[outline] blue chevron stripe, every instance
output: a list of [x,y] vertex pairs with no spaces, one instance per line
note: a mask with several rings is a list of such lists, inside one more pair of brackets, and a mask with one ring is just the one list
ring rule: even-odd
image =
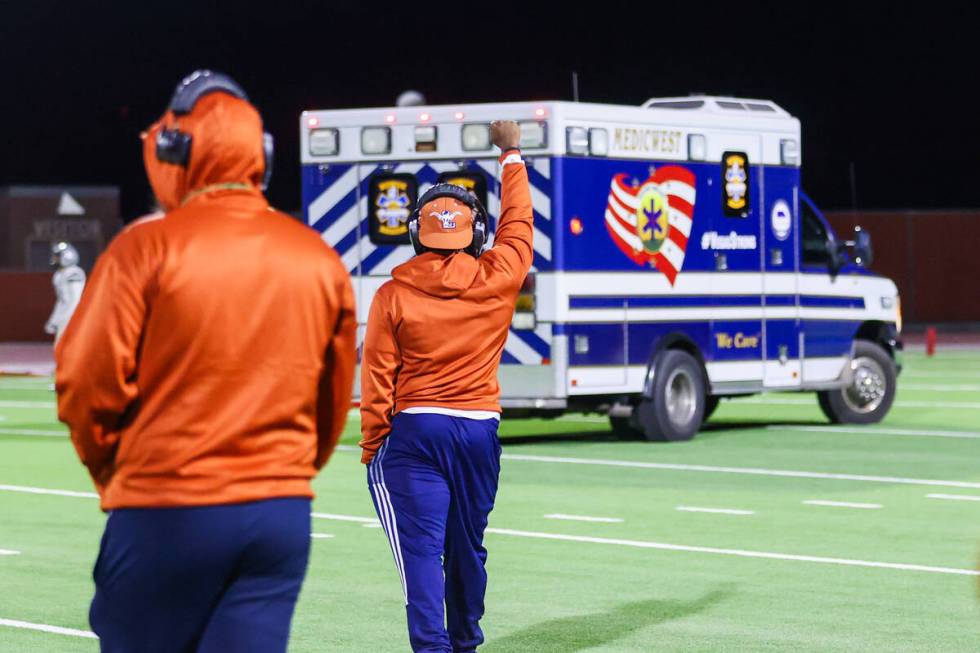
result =
[[551,354],[551,345],[539,336],[533,331],[511,329],[512,334],[529,346],[538,354],[545,358],[549,358]]
[[504,350],[501,357],[501,364],[508,365],[520,365],[521,363],[513,356]]

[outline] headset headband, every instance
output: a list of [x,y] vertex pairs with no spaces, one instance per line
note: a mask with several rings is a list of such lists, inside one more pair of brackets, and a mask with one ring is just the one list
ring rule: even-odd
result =
[[438,183],[429,188],[416,203],[416,213],[418,213],[424,205],[432,201],[441,197],[449,197],[457,200],[467,205],[473,211],[473,215],[474,222],[479,221],[486,222],[486,211],[482,204],[476,196],[465,188],[459,185],[448,183]]
[[460,185],[448,183],[438,183],[429,188],[416,203],[415,207],[409,219],[409,232],[410,238],[417,255],[428,250],[421,243],[419,236],[419,223],[421,209],[428,203],[438,198],[445,197],[456,199],[469,207],[473,214],[473,238],[470,245],[462,250],[475,257],[479,256],[486,241],[488,226],[488,219],[486,210],[476,195]]
[[185,77],[176,88],[168,107],[175,115],[182,115],[190,113],[199,99],[205,95],[214,92],[224,92],[243,100],[248,101],[248,97],[240,85],[226,75],[208,70],[199,70]]

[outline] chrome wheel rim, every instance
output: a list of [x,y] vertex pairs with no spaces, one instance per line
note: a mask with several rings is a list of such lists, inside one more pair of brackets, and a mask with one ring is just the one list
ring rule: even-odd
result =
[[676,369],[669,375],[666,385],[666,395],[665,399],[668,417],[672,423],[678,426],[685,426],[692,420],[697,407],[696,386],[693,379],[687,371],[682,369]]
[[884,399],[887,389],[887,384],[885,372],[881,365],[873,359],[868,357],[859,357],[851,362],[852,381],[843,391],[843,398],[848,407],[858,413],[866,414],[875,411],[881,404]]

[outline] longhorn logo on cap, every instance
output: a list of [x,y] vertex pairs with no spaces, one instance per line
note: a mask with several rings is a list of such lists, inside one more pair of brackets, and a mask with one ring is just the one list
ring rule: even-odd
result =
[[451,212],[447,210],[444,210],[440,212],[432,211],[429,215],[440,220],[442,228],[446,230],[455,229],[456,225],[455,217],[463,214],[458,211]]

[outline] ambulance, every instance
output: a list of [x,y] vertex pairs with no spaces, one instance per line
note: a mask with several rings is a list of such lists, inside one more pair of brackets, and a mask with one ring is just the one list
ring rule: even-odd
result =
[[305,111],[300,119],[303,216],[339,254],[354,280],[361,338],[373,295],[396,266],[414,256],[405,224],[418,197],[434,182],[458,183],[478,195],[495,221],[499,210],[498,153],[490,142],[489,123],[497,118],[518,121],[534,207],[534,263],[518,298],[499,373],[504,413],[556,416],[569,411],[607,414],[616,433],[669,441],[691,439],[723,398],[775,391],[813,391],[826,417],[836,423],[870,423],[882,420],[893,402],[900,365],[901,308],[895,283],[868,271],[873,251],[867,231],[839,236],[801,187],[801,122],[771,101],[711,96],[652,98],[639,107],[559,101]]

